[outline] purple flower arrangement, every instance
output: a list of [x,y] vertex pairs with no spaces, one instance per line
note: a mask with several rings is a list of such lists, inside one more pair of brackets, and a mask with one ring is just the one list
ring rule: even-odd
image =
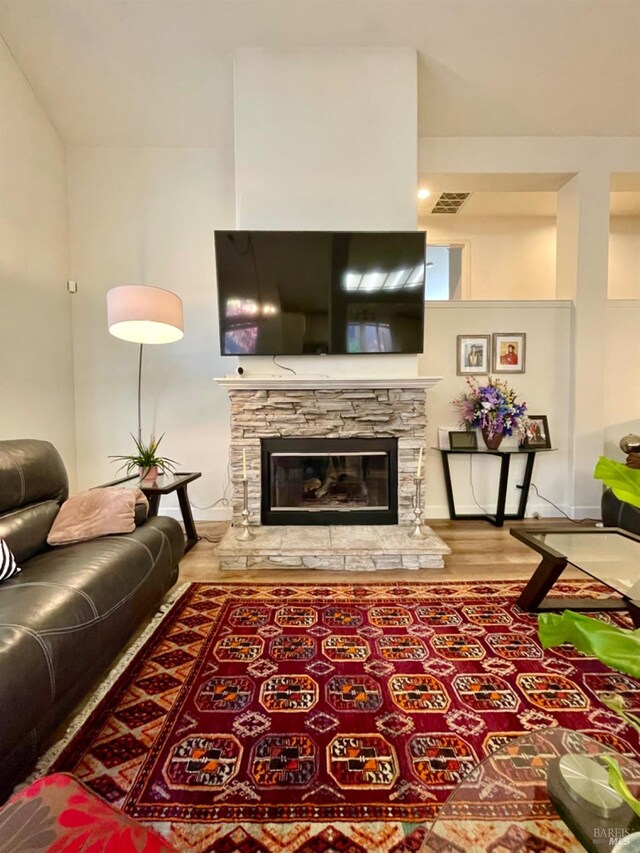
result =
[[461,416],[460,425],[467,429],[480,428],[490,436],[497,434],[511,436],[515,432],[522,431],[526,423],[526,403],[517,403],[515,391],[508,386],[506,381],[489,377],[486,385],[480,385],[477,379],[467,378],[469,391],[454,400],[453,405],[458,408]]

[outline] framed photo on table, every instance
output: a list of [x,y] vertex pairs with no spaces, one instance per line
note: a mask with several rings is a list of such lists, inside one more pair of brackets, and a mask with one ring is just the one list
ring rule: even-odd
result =
[[527,419],[527,423],[525,431],[524,446],[525,449],[545,448],[551,448],[551,441],[549,431],[547,416],[542,415],[538,416],[534,415],[530,415]]
[[490,335],[457,335],[457,375],[488,375],[490,371]]
[[477,433],[473,430],[458,430],[449,432],[449,450],[477,450],[478,448]]
[[526,333],[493,333],[493,373],[524,373],[526,362]]

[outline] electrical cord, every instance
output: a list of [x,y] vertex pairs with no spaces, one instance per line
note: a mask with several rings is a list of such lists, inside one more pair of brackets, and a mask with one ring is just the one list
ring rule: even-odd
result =
[[470,463],[469,480],[471,491],[472,498],[477,507],[482,510],[483,514],[490,515],[489,511],[484,508],[478,501],[476,498],[473,481],[473,456],[471,453],[469,457]]
[[[530,487],[535,493],[538,498],[541,499],[553,507],[570,522],[575,525],[579,525],[586,522],[595,523],[599,523],[600,519],[587,518],[576,520],[573,519],[550,499],[541,494],[537,486],[532,482]],[[482,510],[485,514],[490,514],[478,501],[475,494],[473,480],[473,455],[470,455],[470,475],[469,480],[472,498],[477,507]]]
[[205,510],[213,508],[220,505],[228,508],[231,504],[230,498],[226,495],[231,485],[230,461],[228,463],[225,476],[225,484],[222,496],[210,504],[202,506],[194,503],[190,498],[189,502],[192,508],[200,510]]
[[599,523],[601,519],[586,518],[578,520],[573,519],[552,501],[540,493],[540,492],[536,485],[532,482],[530,486],[534,491],[537,497],[554,507],[560,514],[573,524],[579,525],[585,522]]
[[275,365],[292,373],[297,376],[297,372],[295,370],[280,363],[276,360],[276,356],[274,355],[272,360]]

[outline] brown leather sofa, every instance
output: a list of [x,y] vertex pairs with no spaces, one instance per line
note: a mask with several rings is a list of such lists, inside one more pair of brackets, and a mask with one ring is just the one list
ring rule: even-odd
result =
[[605,527],[617,527],[628,531],[636,535],[640,535],[640,509],[624,501],[618,499],[609,487],[603,493],[601,504],[602,520]]
[[0,538],[5,538],[23,571],[0,585],[0,802],[8,796],[14,784],[22,779],[34,763],[46,739],[96,681],[147,616],[151,614],[178,578],[178,565],[184,551],[184,536],[177,521],[161,516],[147,520],[128,535],[116,535],[56,548],[48,547],[45,539],[62,502],[68,495],[68,478],[61,458],[51,443],[34,440],[0,441]]

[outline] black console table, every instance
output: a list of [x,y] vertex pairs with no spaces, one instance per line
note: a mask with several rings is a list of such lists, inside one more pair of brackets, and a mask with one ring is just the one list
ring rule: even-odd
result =
[[[536,453],[552,452],[554,448],[538,448],[532,449],[508,448],[493,450],[486,448],[479,448],[474,450],[458,449],[454,450],[448,449],[436,448],[441,453],[449,511],[449,515],[451,520],[468,519],[482,519],[488,521],[497,527],[502,527],[505,520],[523,520],[525,515],[535,458]],[[449,455],[472,455],[495,456],[500,458],[500,468],[497,505],[495,516],[488,513],[470,513],[460,514],[456,511],[449,464]],[[505,509],[511,458],[515,456],[527,456],[523,483],[518,487],[521,491],[518,509],[517,513],[505,513]]]

